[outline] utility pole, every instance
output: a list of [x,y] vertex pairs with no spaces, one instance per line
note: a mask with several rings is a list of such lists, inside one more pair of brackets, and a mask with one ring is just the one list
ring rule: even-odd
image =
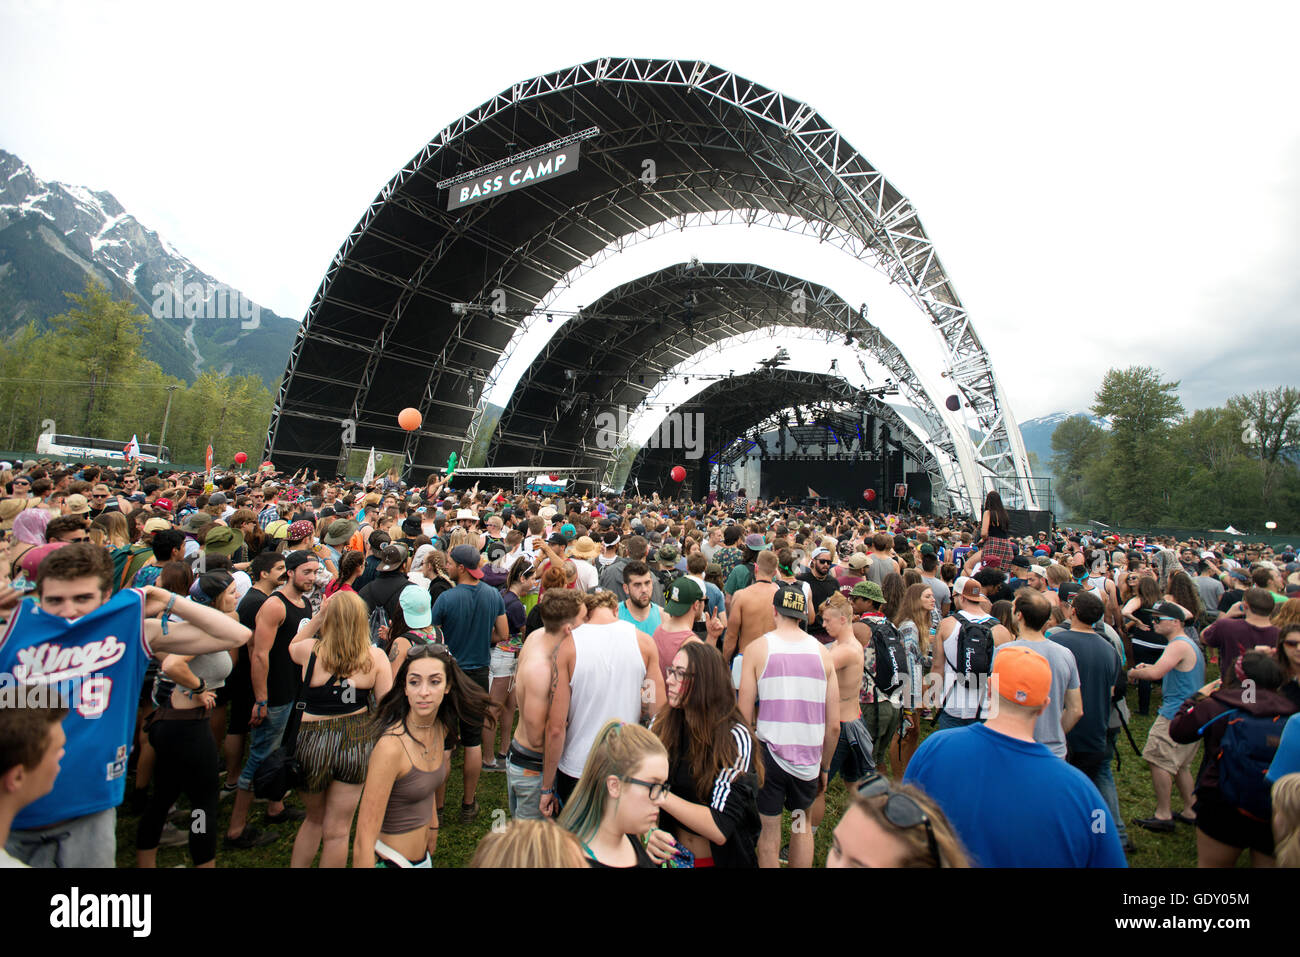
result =
[[163,421],[158,445],[160,452],[165,443],[166,432],[173,395],[173,394],[180,386],[174,385],[166,387],[167,399]]

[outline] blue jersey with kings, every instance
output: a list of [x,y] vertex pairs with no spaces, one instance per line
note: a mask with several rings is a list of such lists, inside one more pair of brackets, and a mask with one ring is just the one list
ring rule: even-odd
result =
[[35,829],[116,807],[122,802],[138,702],[148,662],[152,655],[143,633],[144,596],[142,591],[125,588],[96,610],[78,619],[66,619],[41,611],[32,598],[21,603],[0,640],[0,674],[11,676],[18,686],[44,685],[53,693],[41,702],[65,704],[70,708],[63,725],[67,740],[61,768],[52,792],[25,807],[12,823],[15,830]]

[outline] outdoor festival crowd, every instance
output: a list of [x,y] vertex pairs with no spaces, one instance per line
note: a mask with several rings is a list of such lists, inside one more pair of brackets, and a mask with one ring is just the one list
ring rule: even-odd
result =
[[[475,825],[482,774],[503,774],[509,815],[478,843],[472,866],[811,867],[817,828],[832,827],[827,865],[865,867],[1125,867],[1133,824],[1159,835],[1194,827],[1200,866],[1232,867],[1246,851],[1255,866],[1300,866],[1300,641],[1300,562],[1293,548],[1055,529],[1018,537],[996,492],[972,521],[725,496],[699,501],[513,493],[435,476],[409,489],[394,470],[368,483],[259,471],[191,473],[27,461],[1,464],[0,867],[113,867],[117,859],[117,807],[129,805],[138,866],[156,867],[159,846],[187,844],[193,866],[214,866],[220,849],[262,848],[295,824],[291,866],[432,867],[441,829]],[[1123,821],[1112,766],[1120,748],[1139,749],[1151,775],[1150,816]],[[1138,714],[1156,713],[1144,743],[1133,739],[1126,691],[1134,684]],[[839,775],[848,789],[843,812],[824,824],[828,781]],[[460,806],[443,806],[456,749],[462,749]]]

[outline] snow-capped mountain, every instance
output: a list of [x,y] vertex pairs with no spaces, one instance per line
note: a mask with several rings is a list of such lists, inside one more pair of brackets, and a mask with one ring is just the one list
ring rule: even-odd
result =
[[1099,427],[1108,428],[1107,421],[1085,411],[1083,412],[1058,412],[1020,422],[1020,430],[1027,452],[1034,452],[1038,458],[1040,471],[1045,473],[1050,472],[1050,464],[1054,453],[1051,444],[1052,435],[1058,426],[1067,419],[1077,416],[1082,416]]
[[30,320],[41,321],[68,310],[67,292],[82,293],[88,276],[94,276],[118,298],[131,297],[152,320],[145,341],[145,353],[170,374],[190,381],[203,369],[257,375],[272,389],[282,375],[298,324],[263,308],[198,268],[163,239],[128,213],[110,192],[42,180],[19,157],[0,149],[0,334],[9,335]]

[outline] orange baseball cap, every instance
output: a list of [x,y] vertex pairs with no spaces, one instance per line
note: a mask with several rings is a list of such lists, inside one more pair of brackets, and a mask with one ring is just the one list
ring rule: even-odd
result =
[[1012,646],[999,649],[994,660],[992,674],[996,679],[998,693],[1005,699],[1013,703],[1027,707],[1040,707],[1048,701],[1051,685],[1051,668],[1046,658],[1030,649],[1022,646]]

